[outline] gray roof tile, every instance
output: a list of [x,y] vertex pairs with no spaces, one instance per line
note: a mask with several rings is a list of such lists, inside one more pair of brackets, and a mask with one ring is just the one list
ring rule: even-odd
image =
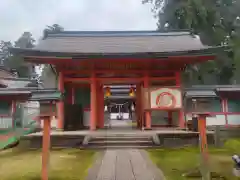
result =
[[51,34],[45,39],[40,41],[38,45],[33,49],[35,50],[53,52],[61,52],[84,53],[133,53],[150,52],[148,53],[165,52],[187,51],[192,50],[201,50],[209,48],[209,46],[206,46],[201,43],[200,39],[194,36],[189,33],[183,32],[166,32],[164,33],[148,31],[130,32],[126,32],[121,32],[69,32],[65,32],[57,34]]
[[185,97],[193,97],[191,98],[197,97],[195,98],[200,97],[216,97],[217,96],[215,92],[210,90],[208,91],[198,90],[200,91],[189,91],[185,92]]

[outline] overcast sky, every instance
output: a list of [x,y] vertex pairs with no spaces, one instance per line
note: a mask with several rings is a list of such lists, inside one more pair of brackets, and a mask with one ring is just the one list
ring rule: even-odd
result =
[[14,41],[25,31],[31,31],[35,39],[39,39],[42,34],[42,30],[47,26],[45,25],[59,24],[65,28],[65,30],[156,30],[156,19],[153,18],[150,5],[143,5],[140,0],[1,0],[0,7],[0,40],[9,40]]

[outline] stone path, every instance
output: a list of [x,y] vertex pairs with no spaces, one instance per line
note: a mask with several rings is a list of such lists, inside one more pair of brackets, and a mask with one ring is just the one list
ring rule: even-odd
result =
[[159,169],[150,161],[147,154],[144,150],[130,149],[124,149],[122,150],[106,150],[102,157],[98,159],[94,166],[90,169],[89,174],[87,178],[87,180],[163,180],[165,179],[163,175]]
[[111,120],[111,123],[112,127],[132,127],[129,125],[129,121],[130,122],[132,121],[122,120]]

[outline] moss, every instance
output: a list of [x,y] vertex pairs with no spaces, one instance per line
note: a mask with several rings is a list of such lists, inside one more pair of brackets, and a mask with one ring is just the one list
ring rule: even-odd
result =
[[[49,176],[49,180],[63,180],[67,179],[74,180],[83,180],[88,173],[88,169],[91,165],[95,151],[91,151],[75,149],[67,149],[65,150],[51,151],[50,155]],[[41,151],[38,150],[34,151],[26,151],[21,153],[14,151],[9,151],[0,154],[0,161],[1,163],[0,168],[0,172],[1,180],[40,180],[41,178],[40,173],[41,175]]]
[[227,140],[224,144],[224,149],[226,149],[232,152],[237,152],[235,153],[239,152],[240,146],[240,139],[229,139],[231,140]]
[[[184,177],[181,175],[183,174],[197,168],[199,168],[200,164],[200,153],[199,148],[193,147],[185,147],[187,148],[171,149],[157,149],[148,151],[152,160],[163,172],[167,180],[190,180],[190,178]],[[240,141],[235,139],[236,140],[230,140],[225,143],[224,147],[219,149],[211,147],[209,149],[209,168],[211,172],[215,172],[223,177],[227,180],[237,180],[237,178],[232,175],[233,162],[231,157],[234,153],[239,154],[240,145]],[[193,178],[196,180],[200,180],[202,178]]]

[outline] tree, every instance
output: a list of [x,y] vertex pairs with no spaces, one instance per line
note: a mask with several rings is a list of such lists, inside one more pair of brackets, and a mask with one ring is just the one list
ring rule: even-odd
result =
[[43,39],[45,39],[49,33],[56,33],[64,31],[64,28],[58,24],[54,24],[50,26],[46,25],[48,26],[44,29],[43,34]]
[[8,51],[9,47],[12,47],[12,43],[9,41],[0,41],[0,64],[3,65],[4,65],[4,61],[9,58],[10,54],[9,49]]
[[31,33],[29,32],[24,32],[20,38],[16,41],[15,42],[15,47],[24,48],[32,48],[34,47],[35,39],[33,38]]
[[[47,26],[43,31],[43,39],[45,39],[49,33],[58,33],[64,31],[64,29],[61,25],[57,24],[53,24],[52,26]],[[53,75],[52,74],[52,71],[56,70],[54,69],[55,68],[50,65],[42,65],[42,66],[38,68],[42,69],[42,74],[40,75],[41,77],[40,76],[41,81],[43,81],[47,79],[49,74]]]
[[[199,35],[203,43],[207,45],[217,46],[220,45],[230,45],[234,47],[232,52],[227,54],[225,53],[219,53],[216,61],[212,62],[208,62],[195,66],[189,67],[185,75],[190,77],[191,84],[198,83],[203,84],[216,82],[219,84],[223,84],[230,83],[234,73],[240,71],[240,64],[238,69],[234,60],[236,54],[236,50],[240,48],[235,41],[240,37],[236,31],[236,20],[240,12],[240,2],[231,0],[158,0],[144,0],[143,3],[152,3],[153,7],[153,11],[158,19],[158,30],[183,30],[190,29],[194,33]],[[212,82],[206,82],[210,77],[212,77]],[[199,78],[192,79],[193,74]]]
[[[34,75],[35,71],[34,66],[30,64],[25,62],[23,58],[18,56],[12,55],[9,52],[8,48],[7,47],[6,52],[10,55],[4,59],[4,66],[5,66],[11,69],[15,69],[17,72],[19,76],[19,77],[30,78]],[[33,38],[31,33],[29,32],[24,32],[19,38],[17,41],[15,41],[14,47],[25,48],[33,48],[34,46],[35,41]],[[11,46],[12,46],[11,43],[7,43],[8,47]]]

